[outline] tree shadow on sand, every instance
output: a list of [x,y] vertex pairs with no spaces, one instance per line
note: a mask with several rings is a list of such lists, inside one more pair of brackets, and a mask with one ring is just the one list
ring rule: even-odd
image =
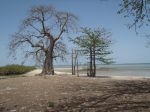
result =
[[91,84],[90,88],[86,88],[86,93],[92,87],[92,89],[93,93],[99,91],[103,91],[103,94],[101,95],[92,95],[87,97],[87,96],[80,95],[72,97],[70,100],[63,100],[64,102],[59,104],[53,108],[55,108],[55,111],[70,112],[149,112],[150,110],[150,81],[116,81],[118,82],[113,82],[110,88],[108,87],[110,86],[99,87],[93,86]]

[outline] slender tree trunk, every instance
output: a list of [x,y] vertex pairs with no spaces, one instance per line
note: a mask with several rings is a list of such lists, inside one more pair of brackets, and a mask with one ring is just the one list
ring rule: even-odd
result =
[[93,73],[92,66],[92,47],[90,45],[90,72],[89,76],[91,77]]
[[76,75],[76,71],[77,61],[77,51],[75,49],[74,56],[74,75]]
[[74,54],[73,53],[74,53],[72,49],[72,74],[73,76],[74,74]]
[[78,62],[78,58],[77,60],[77,75],[79,78],[79,72],[78,65],[79,67]]
[[96,69],[95,56],[95,43],[94,41],[93,52],[93,67],[94,65],[93,77],[97,76],[96,75]]

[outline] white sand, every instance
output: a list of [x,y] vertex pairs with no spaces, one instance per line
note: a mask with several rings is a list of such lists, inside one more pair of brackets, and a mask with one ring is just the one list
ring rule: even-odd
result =
[[28,76],[35,76],[37,74],[41,73],[42,69],[38,69],[34,70],[23,75]]
[[[38,69],[34,70],[23,75],[28,76],[36,76],[34,75],[38,74],[42,72],[42,69]],[[56,69],[58,70],[62,70],[60,71],[55,71],[56,74],[61,75],[63,74],[70,75],[72,74],[68,72],[60,72],[63,71],[64,68],[60,68],[62,69]]]
[[111,76],[110,75],[111,79],[120,80],[137,80],[144,79],[146,77],[138,76]]
[[[109,76],[107,77],[112,79],[119,80],[138,80],[146,78],[147,78],[149,77],[135,76]],[[58,75],[63,75],[72,76],[70,72],[62,72],[63,70],[66,71],[63,69],[67,69],[65,68],[57,68],[59,69],[55,69],[55,73]],[[28,76],[35,76],[37,74],[41,73],[42,69],[38,69],[34,70],[23,75]],[[86,74],[79,74],[79,76],[86,76]],[[104,76],[99,76],[102,77]],[[104,77],[106,77],[105,75]]]

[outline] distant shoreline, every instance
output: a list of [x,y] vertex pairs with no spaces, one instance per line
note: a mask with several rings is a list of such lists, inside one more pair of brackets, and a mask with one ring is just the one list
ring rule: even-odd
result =
[[[106,66],[119,65],[150,65],[150,63],[115,63],[113,64],[97,64],[97,66]],[[73,66],[69,64],[67,65],[54,65],[54,67],[58,67],[67,66],[71,66],[69,67]],[[79,66],[86,66],[86,64],[79,64]]]
[[[120,80],[130,80],[145,79],[149,79],[150,77],[150,76],[141,74],[139,75],[135,74],[135,76],[131,71],[131,73],[127,71],[125,75],[124,70],[123,72],[117,71],[113,72],[112,70],[107,71],[109,70],[101,71],[100,69],[99,72],[98,70],[95,78],[100,78],[98,77],[102,78],[100,77],[104,78],[108,78]],[[71,68],[56,68],[55,71],[56,75],[69,76],[77,76],[77,73],[76,75],[72,75],[71,70]],[[35,74],[37,74],[41,73],[42,69],[37,69],[35,70],[30,72],[25,75],[28,76],[35,76]],[[83,77],[87,76],[86,73],[87,75],[87,71],[79,71],[79,76],[81,77],[85,76]]]

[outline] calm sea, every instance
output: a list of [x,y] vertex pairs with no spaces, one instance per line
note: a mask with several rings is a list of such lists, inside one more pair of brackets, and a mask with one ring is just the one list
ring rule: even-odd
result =
[[[139,76],[146,77],[150,77],[150,63],[145,63],[147,64],[143,63],[145,64],[120,64],[104,65],[97,65],[97,74],[95,75],[100,76]],[[71,68],[71,65],[62,65],[60,66],[55,66],[58,68]],[[84,66],[80,66],[80,68],[82,68],[86,69],[88,67]],[[79,74],[82,73],[86,74],[86,70],[84,71],[79,72]]]
[[97,75],[101,75],[116,76],[139,76],[146,77],[150,77],[150,64],[115,64],[113,65],[100,65],[97,67],[101,69],[99,70],[97,70]]

